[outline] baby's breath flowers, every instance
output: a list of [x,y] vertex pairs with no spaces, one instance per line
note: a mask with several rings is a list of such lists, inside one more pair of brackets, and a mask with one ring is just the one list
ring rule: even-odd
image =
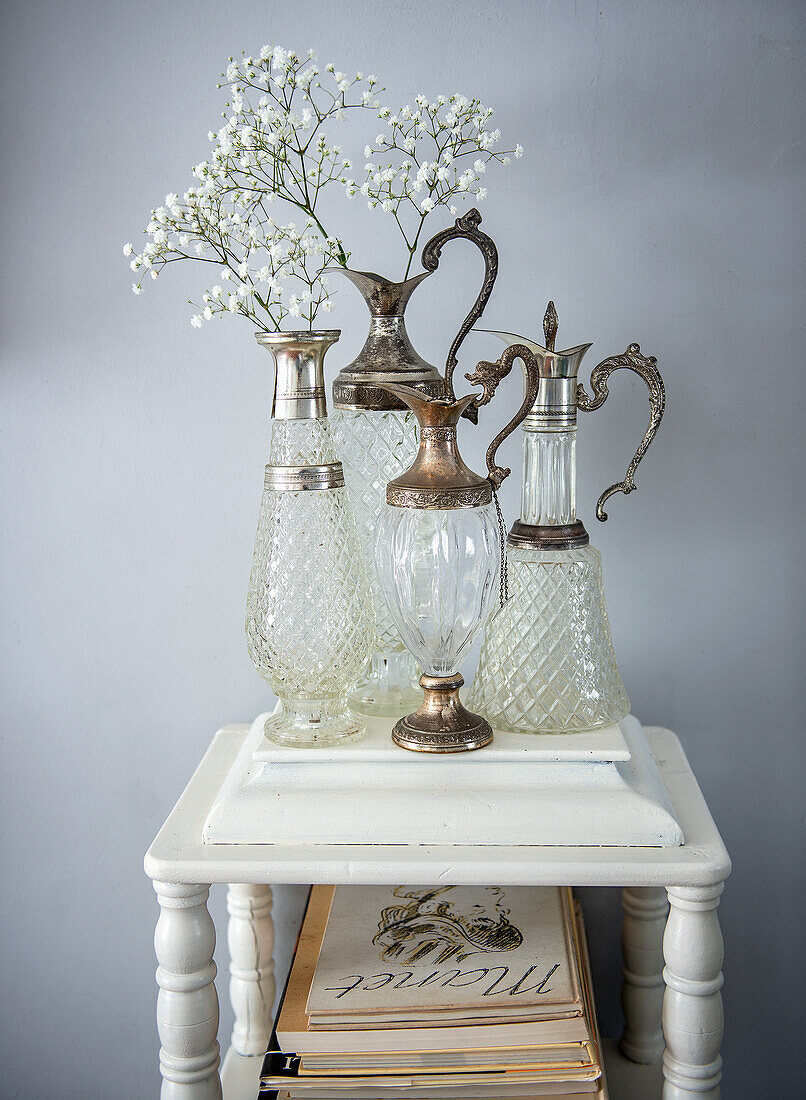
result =
[[[231,92],[222,128],[207,135],[213,146],[210,156],[192,170],[196,183],[181,196],[168,193],[163,204],[152,211],[144,249],[136,255],[130,243],[123,250],[138,278],[132,290],[142,294],[145,275],[156,279],[166,265],[178,260],[198,260],[218,267],[222,282],[205,291],[191,322],[196,328],[218,314],[233,313],[248,317],[261,331],[279,331],[286,317],[303,318],[311,328],[318,311],[333,308],[320,269],[335,262],[346,267],[348,256],[340,239],[328,233],[317,210],[322,192],[334,184],[345,188],[352,165],[339,146],[330,142],[323,128],[326,123],[341,121],[350,110],[381,107],[375,98],[377,78],[360,74],[349,77],[329,63],[321,73],[313,50],[304,58],[279,46],[265,46],[257,58],[231,59],[221,84]],[[267,208],[278,199],[304,216],[301,224],[273,219]]]
[[417,96],[414,107],[406,105],[394,114],[385,106],[378,114],[387,126],[364,151],[366,179],[359,187],[352,179],[344,185],[349,196],[359,193],[365,196],[370,209],[379,209],[393,216],[405,241],[409,257],[404,277],[408,277],[427,216],[439,206],[447,206],[452,216],[458,213],[457,201],[469,195],[475,203],[484,200],[488,189],[481,182],[491,160],[506,165],[524,153],[520,144],[509,150],[499,150],[500,130],[487,128],[494,111],[477,100],[455,94],[449,97],[441,95],[432,103],[423,95]]
[[[321,71],[313,50],[304,57],[276,45],[263,47],[258,57],[231,58],[219,86],[229,89],[222,128],[207,135],[213,145],[209,157],[193,168],[194,184],[181,195],[171,193],[152,211],[142,252],[127,243],[123,250],[137,279],[131,289],[141,295],[145,278],[156,279],[167,264],[183,259],[214,265],[218,281],[203,293],[190,322],[196,327],[225,312],[245,316],[261,331],[280,331],[286,318],[301,318],[311,329],[318,312],[333,309],[322,269],[335,263],[347,267],[349,255],[339,235],[327,231],[319,199],[326,189],[365,196],[369,207],[392,215],[405,241],[408,277],[428,215],[443,205],[455,216],[460,200],[483,201],[488,191],[481,181],[491,160],[506,164],[523,149],[499,150],[500,131],[487,128],[493,111],[472,98],[439,96],[433,104],[423,95],[394,114],[376,99],[380,89],[376,77],[359,73],[349,77],[329,63]],[[366,178],[360,185],[351,176],[352,162],[324,131],[352,111],[363,112],[374,131],[380,118],[386,128],[364,149]],[[282,214],[272,218],[268,208],[279,199]],[[287,213],[302,220],[284,220]]]
[[[259,255],[267,261],[259,268],[250,265],[249,260],[241,261],[234,275],[231,266],[221,267],[222,285],[215,285],[203,294],[199,312],[190,317],[193,327],[201,327],[205,321],[224,313],[236,313],[253,319],[259,328],[268,330],[266,324],[260,322],[263,315],[269,317],[276,331],[286,317],[304,319],[310,329],[319,309],[330,312],[333,305],[328,293],[327,278],[320,273],[325,264],[338,262],[342,247],[334,238],[321,238],[313,222],[307,222],[301,231],[294,222],[282,226],[269,217],[264,224],[268,236],[264,241],[249,239],[256,247],[251,255]],[[295,292],[286,293],[286,280]]]

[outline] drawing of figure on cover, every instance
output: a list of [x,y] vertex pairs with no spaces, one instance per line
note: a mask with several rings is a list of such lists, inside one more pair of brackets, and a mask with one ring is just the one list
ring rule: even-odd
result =
[[428,957],[428,962],[440,964],[448,960],[460,961],[477,952],[505,952],[517,949],[523,943],[523,934],[509,920],[510,910],[504,905],[505,891],[498,886],[448,886],[433,888],[398,886],[393,891],[394,896],[401,899],[401,904],[383,909],[373,943],[381,949],[380,958],[411,965]]

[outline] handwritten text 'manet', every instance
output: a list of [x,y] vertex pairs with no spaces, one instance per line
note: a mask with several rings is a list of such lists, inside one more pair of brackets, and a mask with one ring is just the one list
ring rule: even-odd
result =
[[509,979],[510,968],[505,966],[490,967],[467,970],[434,971],[422,979],[415,977],[414,972],[383,972],[367,976],[355,974],[345,976],[339,981],[347,984],[328,987],[328,991],[336,992],[336,1000],[356,990],[373,991],[386,987],[389,991],[434,986],[445,988],[468,988],[486,983],[491,975],[498,974],[485,988],[479,990],[482,996],[517,996],[529,993],[546,994],[551,992],[548,981],[561,965],[556,962],[541,979],[534,984],[526,984],[538,967],[536,963],[529,967],[514,984],[507,986],[502,985]]

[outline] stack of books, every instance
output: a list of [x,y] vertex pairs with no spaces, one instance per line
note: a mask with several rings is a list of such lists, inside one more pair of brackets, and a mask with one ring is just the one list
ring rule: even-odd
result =
[[556,887],[420,886],[313,887],[276,1026],[262,1069],[260,1096],[289,1100],[333,1100],[359,1096],[368,1100],[447,1100],[488,1097],[606,1097],[584,929],[570,890]]

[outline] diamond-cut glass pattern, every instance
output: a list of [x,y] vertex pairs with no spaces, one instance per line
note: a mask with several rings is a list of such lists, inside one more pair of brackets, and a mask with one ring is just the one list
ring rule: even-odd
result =
[[246,627],[249,652],[255,666],[281,699],[346,697],[363,672],[371,652],[373,617],[366,572],[346,488],[297,492],[265,490],[262,501],[247,602]]
[[563,733],[596,729],[616,722],[628,714],[630,705],[617,666],[605,604],[600,553],[590,546],[563,551],[545,551],[508,547],[509,601],[489,619],[476,676],[467,706],[484,716],[494,727],[522,732]]
[[332,427],[337,453],[343,464],[346,484],[353,506],[364,558],[369,576],[376,621],[376,649],[381,652],[401,652],[404,646],[390,613],[374,565],[374,542],[379,519],[385,504],[386,484],[409,467],[417,454],[418,444],[416,417],[409,411],[354,411],[337,409],[332,412]]
[[335,462],[337,458],[332,427],[327,417],[322,418],[277,420],[272,420],[272,428],[269,463],[273,465],[313,465]]

